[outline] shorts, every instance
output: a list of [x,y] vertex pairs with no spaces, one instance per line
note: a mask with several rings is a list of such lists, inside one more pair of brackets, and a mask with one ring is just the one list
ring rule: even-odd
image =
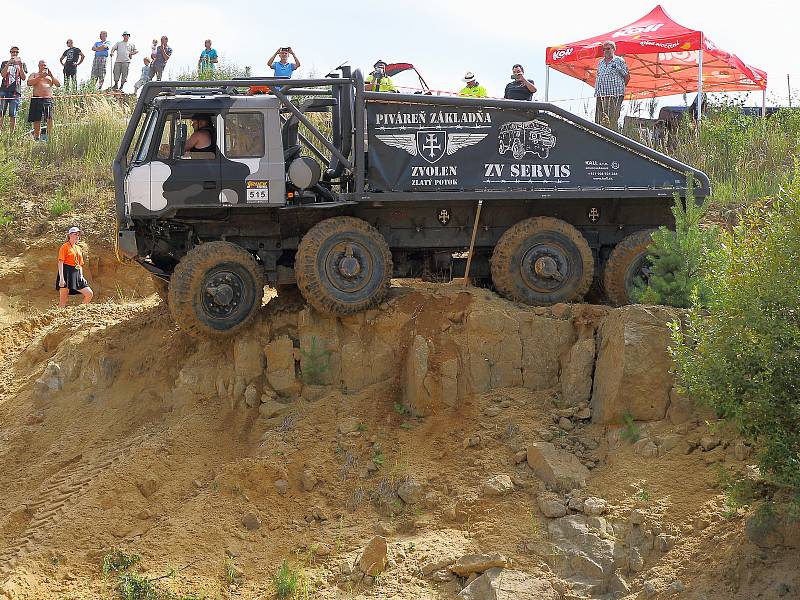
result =
[[[81,275],[82,272],[75,267],[64,263],[63,268],[66,286],[63,286],[69,289],[69,295],[78,295],[82,289],[89,287],[88,283]],[[60,276],[57,272],[55,285],[57,291],[61,289],[60,282]]]
[[105,78],[106,72],[106,61],[107,57],[95,55],[92,65],[91,73],[90,78],[93,80],[97,79],[102,80]]
[[14,93],[0,92],[0,116],[4,116],[7,112],[11,118],[16,118],[21,102],[21,98]]
[[124,81],[127,81],[129,70],[130,62],[115,62],[113,66],[113,78],[116,83],[120,78]]
[[53,98],[46,98],[32,97],[30,103],[28,117],[28,122],[32,123],[53,118]]
[[65,64],[64,66],[63,73],[65,78],[75,78],[77,73],[77,66],[75,65]]
[[159,81],[161,81],[164,69],[166,65],[162,64],[157,65],[153,62],[150,69],[150,80],[156,79]]

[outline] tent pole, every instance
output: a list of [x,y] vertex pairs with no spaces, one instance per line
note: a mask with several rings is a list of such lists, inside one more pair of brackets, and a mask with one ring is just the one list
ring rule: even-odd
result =
[[765,87],[762,91],[762,118],[766,117],[766,89]]
[[545,93],[545,99],[544,97],[545,102],[549,102],[549,90],[550,72],[550,68],[548,64],[546,67],[546,72]]
[[696,113],[697,119],[697,130],[699,135],[700,128],[699,127],[702,116],[702,104],[703,82],[703,51],[702,48],[698,50],[698,93]]

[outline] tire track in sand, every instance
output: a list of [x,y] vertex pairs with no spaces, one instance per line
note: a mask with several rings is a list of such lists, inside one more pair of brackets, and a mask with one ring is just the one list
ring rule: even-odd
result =
[[28,508],[34,510],[34,514],[26,529],[11,545],[0,551],[0,583],[9,578],[13,573],[15,568],[36,546],[43,536],[60,522],[67,508],[78,499],[97,477],[125,457],[128,452],[144,440],[145,435],[141,434],[131,439],[127,439],[99,449],[103,456],[98,459],[82,460],[67,466],[43,482],[37,492],[35,500],[27,504]]

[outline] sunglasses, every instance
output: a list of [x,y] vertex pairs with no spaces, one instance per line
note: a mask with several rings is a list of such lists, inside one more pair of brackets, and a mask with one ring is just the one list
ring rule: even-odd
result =
[[20,52],[18,51],[13,50],[15,51],[10,51],[11,54],[17,54]]

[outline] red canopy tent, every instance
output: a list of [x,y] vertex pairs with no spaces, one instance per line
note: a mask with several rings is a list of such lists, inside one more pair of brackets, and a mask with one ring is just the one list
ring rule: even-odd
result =
[[[645,98],[693,92],[748,91],[761,90],[764,104],[767,82],[767,72],[747,65],[735,55],[719,48],[700,31],[686,28],[670,18],[659,4],[653,10],[638,20],[619,29],[591,38],[563,45],[548,47],[546,53],[547,70],[545,100],[549,97],[549,67],[581,80],[594,87],[597,64],[603,55],[602,44],[609,39],[616,43],[616,54],[623,56],[629,68],[630,81],[626,89],[626,97],[630,99]],[[698,102],[698,119],[702,102]]]

